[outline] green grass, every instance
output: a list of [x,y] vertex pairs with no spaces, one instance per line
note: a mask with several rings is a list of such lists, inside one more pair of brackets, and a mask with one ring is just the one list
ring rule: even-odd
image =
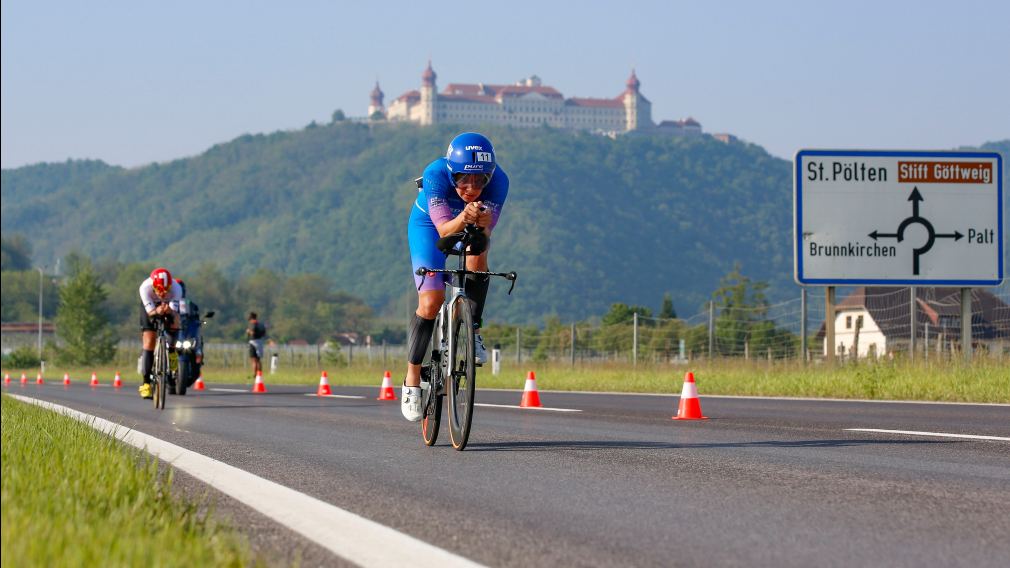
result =
[[2,396],[2,494],[2,566],[250,566],[252,556],[244,539],[192,504],[171,496],[171,474],[160,473],[155,460],[76,420]]
[[[810,397],[1004,403],[1010,403],[1010,364],[1004,360],[980,357],[968,365],[957,358],[912,363],[902,359],[840,364],[834,366],[811,364],[805,367],[796,361],[747,361],[732,359],[696,362],[690,365],[640,364],[637,368],[625,363],[579,364],[528,362],[518,366],[512,361],[503,362],[502,374],[494,376],[487,367],[478,373],[478,386],[490,388],[522,389],[527,371],[535,371],[539,389],[547,390],[609,391],[645,393],[679,393],[686,370],[694,371],[700,394]],[[394,387],[402,381],[405,365],[398,362],[387,367],[362,362],[351,366],[335,364],[326,367],[331,385],[361,385],[379,388],[386,367],[392,372]],[[285,368],[276,374],[265,373],[264,378],[268,388],[275,384],[318,384],[320,370],[313,368]],[[203,373],[207,384],[252,384],[251,374],[246,368],[224,368],[208,366]],[[70,369],[76,384],[87,384],[92,369]],[[115,369],[99,368],[100,382],[109,383]],[[47,370],[47,382],[59,381],[64,369]],[[123,374],[124,381],[136,382],[139,378],[133,372]],[[15,384],[21,374],[12,373]],[[35,375],[33,371],[28,374],[31,383]]]

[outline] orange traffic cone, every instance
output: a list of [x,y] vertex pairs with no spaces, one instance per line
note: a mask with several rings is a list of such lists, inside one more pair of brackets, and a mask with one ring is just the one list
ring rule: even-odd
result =
[[71,384],[69,373],[65,373],[64,376],[63,381],[63,385],[68,388]]
[[93,387],[99,387],[100,385],[99,381],[98,380],[97,375],[94,371],[91,376],[90,386]]
[[11,383],[11,379],[9,373],[5,373],[4,380],[4,385],[7,386]]
[[317,391],[317,396],[331,395],[332,393],[330,386],[328,382],[328,376],[326,371],[322,371]]
[[193,390],[201,391],[206,390],[206,388],[202,378],[202,372],[201,372],[196,381],[194,385]]
[[122,383],[120,373],[117,371],[115,375],[113,383],[113,387],[118,389],[122,387]]
[[28,380],[26,374],[23,372],[20,378],[20,382],[21,386],[23,386],[27,385]]
[[264,384],[262,376],[262,371],[257,371],[254,385],[252,391],[254,393],[266,393],[267,391]]
[[36,384],[39,385],[43,385],[44,383],[41,371],[37,373]]
[[535,375],[533,371],[529,371],[525,384],[520,407],[542,407],[537,389]]
[[677,415],[671,418],[675,420],[703,420],[709,418],[702,415],[702,412],[693,373],[688,371],[685,376],[682,392],[680,398],[678,411]]
[[380,393],[376,400],[397,400],[391,381],[391,373],[387,370],[384,374],[383,380],[380,389]]

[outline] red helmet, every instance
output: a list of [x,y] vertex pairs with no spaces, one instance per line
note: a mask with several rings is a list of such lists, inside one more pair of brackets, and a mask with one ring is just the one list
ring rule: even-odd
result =
[[155,293],[159,296],[164,297],[169,293],[173,280],[171,273],[167,269],[158,267],[150,273],[150,277]]

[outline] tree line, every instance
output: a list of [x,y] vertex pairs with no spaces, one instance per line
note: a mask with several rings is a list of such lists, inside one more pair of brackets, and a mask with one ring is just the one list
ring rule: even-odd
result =
[[[371,335],[373,342],[403,343],[406,339],[403,318],[381,318],[360,298],[338,289],[318,274],[281,274],[262,268],[247,276],[230,276],[212,263],[205,263],[191,273],[173,273],[185,282],[189,299],[205,313],[212,309],[218,314],[204,332],[209,340],[233,342],[243,340],[247,313],[254,310],[268,325],[270,337],[282,343],[296,339],[318,344],[335,338]],[[48,348],[62,362],[93,363],[111,360],[117,340],[137,338],[140,305],[137,289],[155,265],[148,263],[122,263],[111,260],[92,260],[75,251],[61,261],[64,274],[58,277],[44,275],[44,319],[55,322],[64,349]],[[577,349],[601,352],[630,352],[636,313],[641,334],[640,348],[643,352],[675,357],[683,340],[689,353],[706,353],[710,336],[707,322],[692,325],[678,318],[671,293],[665,293],[657,311],[643,305],[613,303],[607,312],[575,323]],[[715,355],[738,355],[745,345],[756,353],[772,352],[775,357],[793,357],[799,338],[767,318],[766,282],[751,280],[737,263],[713,293]],[[31,268],[31,245],[22,235],[2,238],[4,290],[3,321],[35,321],[39,272]],[[547,315],[541,324],[520,326],[518,339],[524,349],[533,349],[535,359],[572,350],[572,329],[556,315]],[[492,314],[484,330],[485,344],[508,350],[516,348],[516,325],[495,320]],[[8,281],[27,284],[8,288]]]
[[[61,275],[55,275],[32,268],[30,243],[22,236],[2,237],[3,263],[3,322],[36,321],[40,277],[43,284],[43,319],[54,322],[63,347],[62,352],[54,346],[48,347],[61,362],[82,363],[105,362],[113,357],[115,343],[120,339],[136,339],[139,335],[140,297],[137,289],[155,267],[155,263],[124,263],[107,259],[93,260],[76,251],[61,259]],[[243,341],[249,312],[256,312],[267,325],[270,337],[278,341],[304,340],[310,343],[324,342],[337,336],[372,335],[374,339],[401,342],[405,331],[384,324],[360,298],[335,288],[331,282],[317,274],[283,274],[262,268],[246,276],[231,275],[207,261],[189,273],[169,270],[186,285],[188,299],[199,307],[202,314],[212,309],[216,312],[211,325],[204,327],[205,335],[210,341]]]

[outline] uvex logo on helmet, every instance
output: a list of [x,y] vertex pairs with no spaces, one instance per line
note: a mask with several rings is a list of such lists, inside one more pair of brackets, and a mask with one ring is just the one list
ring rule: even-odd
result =
[[471,132],[466,132],[456,136],[449,145],[445,159],[447,168],[450,174],[471,173],[477,173],[489,175],[493,174],[496,168],[496,162],[493,147],[490,141],[482,134]]

